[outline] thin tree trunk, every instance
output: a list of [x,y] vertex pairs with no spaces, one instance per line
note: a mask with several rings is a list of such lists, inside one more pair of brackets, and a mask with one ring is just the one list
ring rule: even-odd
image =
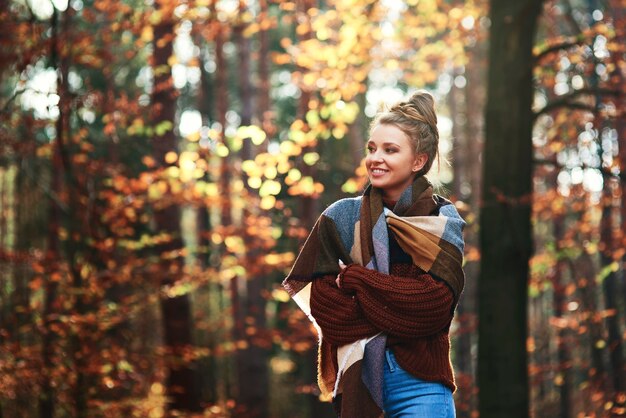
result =
[[[480,166],[483,138],[482,130],[479,124],[482,120],[481,112],[484,108],[484,98],[479,95],[484,85],[485,61],[483,47],[474,47],[467,51],[471,65],[466,66],[464,75],[468,81],[465,89],[459,89],[453,86],[449,96],[450,111],[453,119],[453,140],[452,159],[453,173],[452,194],[469,205],[470,213],[479,216],[480,180]],[[459,375],[460,392],[458,396],[457,411],[459,418],[469,418],[477,407],[475,394],[476,366],[472,348],[477,342],[473,328],[476,323],[476,285],[479,274],[479,260],[467,260],[464,268],[466,276],[466,286],[461,300],[457,308],[456,319],[459,323],[458,334],[453,345],[456,369]],[[465,231],[466,248],[478,248],[478,237],[476,223],[468,225]]]
[[[215,38],[215,60],[216,64],[215,79],[215,98],[216,120],[221,127],[220,140],[223,145],[227,146],[225,139],[225,133],[227,122],[226,116],[229,106],[228,83],[229,66],[224,51],[224,46],[228,38],[228,28],[227,24],[216,23]],[[230,180],[230,170],[229,165],[230,155],[224,157],[220,157],[219,198],[220,223],[222,228],[226,228],[232,225],[232,208],[230,202],[231,195]],[[229,356],[222,362],[220,370],[220,388],[217,392],[230,399],[235,396],[232,382],[233,376],[231,372],[233,359]],[[225,315],[227,295],[219,285],[220,315]],[[230,306],[232,315],[235,319],[237,308],[237,301],[232,298],[232,289],[230,289],[231,295],[230,302],[236,304]],[[223,331],[224,339],[232,342],[231,329],[227,329]],[[211,2],[211,9],[215,16],[217,12],[216,2]],[[225,252],[223,244],[219,252],[220,257]]]
[[452,193],[458,200],[465,200],[469,198],[470,194],[469,183],[467,177],[468,171],[466,167],[467,161],[466,154],[468,146],[467,144],[468,140],[461,125],[468,119],[466,115],[467,109],[463,90],[458,88],[453,84],[448,95],[448,104],[453,123],[452,128],[452,159],[453,163],[452,168],[453,172],[452,189]]
[[[268,0],[259,0],[260,13],[259,18],[261,22],[261,27],[258,34],[259,42],[258,76],[259,82],[257,97],[258,99],[258,117],[261,123],[261,126],[268,138],[274,135],[276,130],[272,119],[273,119],[271,108],[269,69],[269,64],[270,60],[266,58],[270,53],[270,45],[269,32],[265,27],[263,22],[268,22],[269,18]],[[260,151],[263,152],[267,150],[267,140],[260,147]]]
[[349,142],[349,148],[353,166],[358,168],[365,155],[364,151],[366,142],[369,134],[367,127],[367,121],[364,111],[366,104],[366,97],[365,93],[359,93],[355,98],[360,110],[355,121],[349,126],[348,136]]
[[[572,337],[571,330],[567,327],[559,327],[557,333],[557,368],[558,372],[561,376],[561,383],[559,387],[559,404],[560,402],[559,415],[560,418],[568,418],[572,415],[571,406],[571,390],[573,387],[572,364],[572,358],[570,350]],[[566,304],[566,285],[564,275],[566,264],[561,258],[560,253],[562,249],[560,241],[564,238],[564,224],[565,220],[563,215],[557,214],[553,222],[555,244],[558,259],[553,280],[553,296],[554,314],[557,319],[564,319],[567,313]],[[555,172],[553,187],[558,188]]]
[[[214,353],[217,344],[215,331],[210,329],[201,335],[204,342],[198,341],[198,345],[202,343],[210,350],[211,356],[200,359],[198,363],[199,373],[202,379],[201,384],[202,400],[214,405],[218,401],[217,391],[218,379],[216,358]],[[206,269],[211,265],[212,243],[209,238],[212,227],[211,220],[211,205],[198,204],[196,211],[197,231],[197,262],[201,269]],[[215,95],[214,80],[201,64],[200,90],[197,105],[202,117],[202,126],[209,126],[214,117],[213,99]],[[208,313],[208,321],[213,324],[213,312],[218,311],[213,294],[220,291],[216,276],[206,284],[206,296],[203,300],[204,311]],[[209,162],[211,158],[210,151],[201,146],[198,150],[200,158]],[[207,169],[203,176],[202,181],[210,183],[212,179]],[[196,36],[197,44],[202,49],[205,41],[202,36]],[[219,19],[215,18],[209,24],[219,25]],[[209,58],[205,57],[203,61]]]
[[[466,287],[463,293],[463,297],[457,307],[455,318],[459,325],[452,345],[455,355],[455,372],[458,380],[459,392],[456,402],[457,418],[470,418],[473,409],[470,403],[471,395],[468,390],[473,386],[471,382],[474,378],[472,354],[471,350],[473,333],[469,331],[470,323],[469,319],[475,312],[475,291],[471,295]],[[467,108],[463,95],[463,91],[453,85],[448,96],[448,104],[453,122],[452,133],[453,144],[452,151],[453,170],[452,195],[461,201],[468,201],[470,194],[469,183],[467,179],[468,149],[468,140],[462,127],[461,120],[467,120],[466,114]],[[467,262],[464,268],[467,280],[466,285],[475,282],[477,262]],[[474,243],[471,242],[469,232],[466,228],[465,235],[465,242],[467,246],[476,245],[476,235],[472,234]]]
[[[229,107],[228,88],[228,64],[224,53],[225,35],[225,27],[220,25],[217,30],[215,42],[216,68],[216,99],[217,121],[221,126],[221,142],[227,147],[225,134],[227,125],[226,115]],[[221,220],[222,226],[229,226],[232,222],[232,217],[230,201],[230,173],[229,164],[230,158],[228,156],[221,158],[220,186],[221,210]]]
[[[309,196],[304,196],[300,198],[302,207],[301,218],[305,224],[304,226],[311,230],[317,217],[317,207],[316,200]],[[311,92],[303,90],[299,99],[296,117],[304,120],[305,116],[309,109],[309,102],[311,98]],[[309,19],[309,11],[313,6],[313,0],[299,0],[297,3],[297,13],[303,19]],[[300,169],[303,176],[307,176],[314,177],[316,170],[315,166],[310,166],[302,162]],[[312,38],[312,32],[306,31],[299,37],[299,41],[302,42]],[[308,146],[303,148],[302,154],[315,151],[314,147]]]
[[[241,409],[235,416],[255,418],[267,417],[269,405],[268,387],[269,379],[267,361],[269,354],[259,338],[265,328],[265,300],[263,296],[264,284],[264,276],[257,273],[250,273],[250,277],[236,277],[232,280],[244,281],[236,285],[233,294],[237,301],[235,336],[236,341],[247,341],[247,347],[238,349],[236,353],[236,361],[238,377],[238,405]],[[253,112],[250,60],[250,40],[244,36],[245,24],[241,23],[235,29],[235,37],[239,50],[239,63],[238,82],[241,107],[241,126],[251,125]],[[252,212],[247,204],[244,210],[242,224],[244,231],[244,241],[247,247],[246,256],[250,265],[249,271],[254,271],[253,267],[261,255],[259,249],[255,247],[255,237],[248,234],[247,221]],[[253,159],[253,146],[250,139],[244,139],[241,154],[243,160]],[[245,2],[240,2],[240,16],[246,12]],[[243,178],[249,195],[256,193]],[[245,289],[244,293],[239,291]]]
[[[622,227],[614,228],[618,231],[613,242],[613,249],[626,248],[626,114],[624,110],[626,100],[622,94],[617,105],[622,110],[615,123],[618,139],[618,156],[620,171],[619,183],[615,186],[620,190],[619,210],[620,218],[618,225]],[[626,370],[624,362],[622,340],[619,336],[619,318],[617,309],[615,318],[610,318],[613,322],[613,333],[609,329],[609,347],[615,375],[614,384],[616,395],[613,400],[615,404],[615,410],[626,408]],[[621,268],[614,272],[613,282],[606,285],[615,287],[615,292],[612,296],[612,302],[617,308],[618,302],[617,288],[620,281],[622,286],[622,307],[626,306],[626,254],[617,259],[613,262],[621,262]],[[608,8],[613,16],[616,27],[622,27],[626,19],[626,7],[612,0]],[[616,89],[623,89],[625,78],[624,72],[616,69],[612,75],[611,79]],[[619,65],[620,54],[611,54],[612,60]],[[622,30],[617,36],[623,45],[626,37]],[[607,295],[611,289],[606,289]]]
[[[469,203],[470,209],[477,219],[480,215],[480,211],[484,136],[484,121],[483,114],[485,107],[485,88],[487,65],[487,44],[480,43],[469,51],[472,64],[466,66],[465,75],[467,82],[465,89],[466,126],[464,130],[467,154],[466,159],[466,166],[468,171],[467,180],[470,188]],[[467,277],[462,303],[465,314],[465,322],[470,328],[468,332],[469,348],[468,369],[472,378],[471,387],[473,391],[469,400],[469,411],[474,412],[478,407],[478,403],[476,387],[477,375],[476,357],[471,354],[478,343],[474,329],[477,323],[477,311],[478,307],[477,292],[478,281],[480,276],[480,264],[479,260],[467,262],[465,269]],[[479,248],[479,226],[470,224],[466,230],[467,244]]]
[[[41,177],[36,163],[37,158],[30,149],[20,155],[20,159],[14,168],[17,173],[13,178],[11,169],[4,173],[10,175],[8,179],[3,177],[0,181],[13,181],[12,186],[2,190],[2,194],[9,194],[13,197],[5,202],[13,206],[11,212],[1,209],[6,213],[13,213],[15,218],[7,217],[15,225],[7,231],[12,236],[4,236],[14,244],[5,242],[3,248],[14,252],[15,257],[12,261],[12,273],[14,281],[15,302],[7,304],[15,319],[3,323],[11,336],[15,336],[15,343],[27,347],[38,344],[36,332],[32,331],[31,326],[35,320],[30,304],[31,300],[30,284],[33,277],[33,271],[30,264],[29,251],[33,248],[45,249],[49,237],[44,234],[48,231],[49,221],[49,206],[39,204],[44,199],[34,180]],[[53,403],[47,404],[48,400],[54,398],[51,382],[52,352],[49,337],[49,329],[44,319],[41,328],[41,362],[43,366],[37,377],[41,387],[34,386],[25,402],[24,414],[30,412],[29,416],[34,415],[36,409],[38,416],[51,417],[53,412]],[[31,126],[26,126],[25,138],[35,138]],[[53,282],[47,279],[44,283],[44,301],[48,295],[45,290]],[[58,247],[58,236],[54,230],[56,242]],[[56,287],[51,293],[56,298]],[[33,402],[33,393],[36,397],[36,402]],[[31,358],[29,362],[36,360]]]
[[[183,359],[183,353],[192,346],[192,328],[191,303],[187,294],[179,296],[161,298],[161,304],[166,360],[168,370],[166,393],[170,400],[168,408],[183,411],[197,411],[201,410],[194,365]],[[160,14],[160,19],[154,28],[154,52],[153,56],[154,80],[154,88],[152,96],[152,121],[154,126],[165,123],[171,123],[171,128],[166,130],[162,135],[156,135],[153,141],[153,153],[158,166],[166,167],[165,156],[170,151],[177,152],[177,143],[173,128],[175,121],[176,103],[170,66],[168,62],[173,53],[174,27],[173,4],[163,0],[155,1],[155,8]],[[173,258],[167,253],[181,250],[183,244],[180,225],[180,207],[174,203],[154,210],[154,218],[157,231],[169,234],[171,238],[169,242],[157,247],[160,257],[159,269],[162,275],[160,281],[162,286],[172,286],[182,275],[183,261],[181,255]]]
[[[618,286],[616,271],[610,270],[602,283],[605,302],[605,308],[607,312],[606,321],[610,367],[609,376],[612,382],[613,396],[611,400],[624,404],[619,395],[626,391],[626,372],[622,344],[623,337],[620,329],[619,314],[617,303]],[[600,168],[603,179],[602,202],[602,218],[600,222],[600,254],[601,266],[606,267],[619,260],[614,259],[613,254],[616,249],[613,238],[613,188],[614,184],[609,169],[605,168],[603,162],[604,148],[602,134],[602,125],[600,111],[602,97],[596,92],[594,117],[596,121],[598,133],[596,139],[600,161]],[[594,63],[594,70],[591,75],[590,86],[596,90],[600,83],[596,69],[600,62],[594,52],[591,56]],[[597,1],[593,0],[588,0],[588,8],[590,13],[599,8]],[[595,47],[595,36],[591,45],[592,53]]]
[[[65,132],[64,113],[61,105],[61,111],[56,122],[56,138],[53,150],[51,173],[51,199],[49,199],[49,219],[47,243],[46,265],[48,269],[46,276],[43,312],[42,361],[42,385],[38,401],[40,418],[53,418],[55,406],[54,402],[55,398],[52,383],[53,355],[53,335],[50,325],[49,319],[56,310],[57,282],[49,279],[53,272],[57,270],[56,265],[61,256],[60,251],[59,231],[62,219],[61,202],[54,199],[56,197],[60,199],[63,185],[63,149]],[[51,46],[51,62],[58,67],[60,62],[59,19],[59,12],[54,7],[51,22],[52,41]],[[61,84],[59,90],[63,89]]]
[[[620,181],[621,195],[620,199],[621,231],[620,239],[622,244],[616,243],[617,246],[622,248],[626,247],[626,120],[623,116],[618,123],[619,148],[621,173]],[[621,382],[616,387],[617,392],[616,401],[616,407],[626,408],[626,388],[624,388],[624,379],[626,379],[626,371],[624,368],[623,358],[622,360],[622,367],[620,375]],[[621,273],[622,295],[622,306],[626,306],[626,254],[621,259],[621,271],[617,274]]]
[[[602,286],[605,303],[605,308],[608,314],[606,317],[606,326],[608,334],[607,348],[609,352],[610,368],[610,374],[614,394],[623,393],[626,389],[625,379],[626,373],[622,348],[622,334],[620,330],[619,317],[619,312],[617,304],[618,287],[617,282],[617,275],[614,271],[610,271],[603,281]],[[614,248],[613,241],[613,227],[612,223],[613,215],[613,199],[612,182],[608,173],[604,173],[604,183],[602,203],[602,215],[600,235],[601,257],[601,266],[609,266],[615,261],[613,257]]]
[[[308,196],[300,196],[299,201],[300,206],[299,213],[299,217],[303,226],[309,230],[312,228],[317,217],[317,207],[316,200]],[[296,7],[297,22],[303,24],[305,19],[309,19],[309,11],[313,6],[313,0],[297,0]],[[309,109],[309,102],[311,98],[311,93],[306,90],[302,90],[301,95],[298,101],[298,106],[296,112],[296,118],[304,120],[306,114]],[[315,382],[315,376],[317,376],[317,347],[314,347],[305,354],[305,359],[311,378],[311,383]],[[319,401],[318,396],[311,396],[310,404],[312,417],[324,416],[324,407]],[[299,168],[303,176],[309,176],[314,177],[315,173],[315,168],[306,164],[301,161]],[[313,36],[311,31],[304,31],[298,38],[299,43],[305,41]],[[314,151],[312,147],[303,147],[302,154]]]
[[603,391],[604,384],[602,380],[606,372],[601,348],[599,347],[598,342],[602,340],[604,331],[602,322],[597,319],[598,305],[596,301],[596,296],[598,292],[596,288],[596,273],[593,267],[593,261],[590,255],[584,250],[579,258],[573,262],[571,269],[576,272],[574,279],[579,283],[579,291],[581,295],[582,309],[588,319],[585,324],[589,330],[589,343],[591,354],[591,360],[590,367],[586,368],[587,376],[592,385],[592,390],[599,391]]
[[[72,43],[71,29],[73,9],[69,7],[64,11],[60,12],[60,31],[54,35],[55,52],[57,56],[56,66],[58,74],[57,83],[57,93],[59,97],[59,115],[57,121],[56,144],[59,150],[63,177],[64,187],[67,194],[67,207],[62,223],[67,230],[68,238],[64,242],[64,254],[67,261],[72,288],[79,290],[83,288],[83,278],[80,271],[79,253],[84,249],[83,242],[85,237],[88,216],[83,201],[81,182],[73,168],[71,156],[73,145],[71,118],[72,105],[68,82],[72,57],[71,50],[66,46]],[[89,333],[77,330],[71,332],[69,338],[69,356],[72,360],[74,370],[76,378],[72,385],[72,392],[75,414],[76,418],[86,418],[89,413],[88,406],[91,383],[87,375],[88,357],[93,349],[89,339]],[[71,313],[81,316],[85,313],[87,307],[84,293],[78,292],[74,298]],[[59,14],[55,8],[53,15]]]
[[490,1],[490,42],[483,181],[483,204],[480,215],[481,273],[478,289],[479,301],[479,351],[478,360],[479,410],[481,418],[526,418],[529,413],[529,399],[527,359],[527,298],[528,264],[531,253],[532,149],[532,51],[537,23],[541,10],[542,0]]
[[[43,320],[42,333],[42,380],[39,398],[39,418],[53,418],[55,406],[54,400],[55,398],[52,383],[52,371],[54,362],[53,357],[54,353],[53,344],[54,339],[50,319],[57,310],[56,302],[58,282],[49,279],[57,269],[57,263],[60,257],[59,229],[61,218],[61,209],[58,202],[51,198],[48,203],[48,227],[47,248],[45,260],[46,270],[45,292],[42,316]],[[62,184],[62,166],[59,147],[55,146],[53,151],[51,177],[51,196],[60,196]]]

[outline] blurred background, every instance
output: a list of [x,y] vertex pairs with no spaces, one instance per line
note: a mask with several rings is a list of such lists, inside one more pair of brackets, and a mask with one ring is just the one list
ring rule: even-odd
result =
[[[0,11],[0,417],[332,417],[330,404],[319,399],[315,371],[317,337],[313,328],[280,285],[315,220],[327,205],[340,198],[360,194],[367,182],[362,162],[369,121],[379,109],[424,88],[437,99],[442,156],[429,175],[440,193],[453,200],[466,219],[466,287],[452,328],[453,360],[457,379],[457,417],[478,417],[478,281],[481,253],[479,235],[487,90],[489,39],[494,37],[487,0],[295,0],[3,0]],[[626,121],[624,98],[626,2],[618,0],[534,0],[540,6],[532,60],[521,63],[532,69],[532,159],[524,162],[532,174],[532,253],[526,287],[528,388],[531,417],[605,417],[626,415],[625,330]]]

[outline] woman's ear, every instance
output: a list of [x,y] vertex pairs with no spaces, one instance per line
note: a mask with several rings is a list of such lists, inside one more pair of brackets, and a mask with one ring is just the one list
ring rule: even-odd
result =
[[416,155],[412,169],[413,172],[417,172],[421,170],[424,167],[428,160],[428,155],[425,153],[421,153]]

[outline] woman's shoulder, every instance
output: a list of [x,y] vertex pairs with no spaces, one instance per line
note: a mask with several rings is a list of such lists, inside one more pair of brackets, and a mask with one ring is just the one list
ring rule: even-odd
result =
[[435,201],[437,206],[435,215],[442,215],[450,217],[457,218],[463,220],[458,211],[454,203],[450,200],[442,196],[433,193],[433,198]]
[[359,212],[360,212],[361,202],[362,201],[361,196],[350,198],[344,198],[334,202],[330,205],[324,210],[323,215],[332,219],[336,221],[341,220],[347,218],[351,219],[358,216]]
[[343,198],[338,200],[331,204],[324,210],[324,214],[331,214],[336,213],[339,211],[347,210],[356,208],[360,208],[362,197],[358,195],[357,197],[347,198]]

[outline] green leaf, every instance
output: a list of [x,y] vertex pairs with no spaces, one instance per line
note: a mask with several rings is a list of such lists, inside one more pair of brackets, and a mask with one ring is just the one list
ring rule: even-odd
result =
[[172,122],[168,120],[159,123],[154,127],[155,131],[158,136],[162,136],[169,131],[172,130],[173,126]]

